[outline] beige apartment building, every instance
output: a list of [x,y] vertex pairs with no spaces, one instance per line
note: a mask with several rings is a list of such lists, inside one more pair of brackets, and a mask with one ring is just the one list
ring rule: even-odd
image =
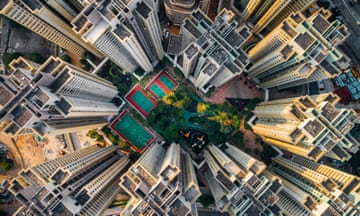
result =
[[356,153],[359,149],[360,144],[360,140],[356,139],[356,135],[352,130],[356,124],[360,123],[357,113],[351,109],[337,108],[336,105],[340,99],[338,96],[332,93],[309,96],[303,96],[292,98],[268,101],[258,104],[254,111],[256,117],[252,124],[252,128],[255,134],[259,135],[265,142],[296,155],[300,155],[316,162],[324,156],[330,157],[342,161],[350,160],[352,153]]
[[99,216],[111,203],[113,199],[120,189],[117,180],[121,175],[123,170],[130,160],[120,152],[117,146],[106,147],[101,149],[96,145],[94,145],[66,155],[58,158],[21,171],[18,176],[11,180],[9,190],[22,205],[14,214],[15,216],[26,215],[42,216],[55,215],[70,215]]
[[322,8],[307,18],[302,13],[294,13],[285,19],[274,29],[268,34],[254,47],[248,53],[250,60],[253,64],[248,71],[249,77],[255,80],[260,88],[270,88],[275,87],[282,89],[300,85],[312,82],[335,77],[350,65],[350,59],[337,47],[345,41],[349,34],[346,26],[337,20],[330,22],[329,19],[332,13]]
[[128,1],[123,0],[119,1],[105,1],[97,4],[93,3],[88,6],[72,20],[73,30],[82,37],[83,40],[91,44],[126,72],[134,72],[138,67],[147,72],[152,71],[154,66],[163,58],[164,54],[162,46],[162,38],[159,20],[156,11],[156,3],[152,1],[146,1],[136,0]]
[[16,70],[6,78],[0,82],[0,110],[0,120],[4,126],[3,131],[8,134],[15,136],[35,133],[40,136],[44,136],[49,133],[59,133],[72,132],[77,130],[97,128],[103,126],[108,123],[108,118],[118,113],[118,108],[110,102],[118,94],[117,88],[108,81],[65,62],[58,58],[50,57],[46,62],[39,66],[35,72],[26,70],[30,65],[19,63],[19,59],[14,60],[11,65],[17,65]]
[[47,7],[43,3],[38,0],[27,1],[21,0],[5,0],[0,2],[0,14],[1,14],[18,23],[22,25],[28,29],[61,47],[71,52],[81,56],[84,52],[86,50],[99,57],[102,57],[102,54],[94,47],[90,44],[82,40],[80,36],[73,32],[70,26]]
[[179,144],[172,143],[167,149],[155,142],[129,169],[121,178],[120,183],[120,187],[126,191],[131,197],[128,204],[123,210],[121,214],[125,216],[140,215],[153,215],[176,216],[196,215],[196,209],[195,202],[201,194],[198,184],[195,172],[190,156],[181,149]]

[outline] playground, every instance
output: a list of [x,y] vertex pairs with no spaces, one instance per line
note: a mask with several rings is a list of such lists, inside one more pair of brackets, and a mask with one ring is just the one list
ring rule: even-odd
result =
[[111,123],[110,128],[114,131],[123,139],[130,142],[131,143],[133,148],[138,152],[142,152],[146,147],[148,145],[155,139],[154,135],[148,130],[139,124],[131,115],[128,110],[124,110],[114,121],[115,122]]
[[126,94],[125,98],[135,109],[137,111],[145,118],[147,118],[152,110],[156,108],[157,104],[155,100],[153,98],[146,94],[146,93],[142,87],[138,85],[136,85]]

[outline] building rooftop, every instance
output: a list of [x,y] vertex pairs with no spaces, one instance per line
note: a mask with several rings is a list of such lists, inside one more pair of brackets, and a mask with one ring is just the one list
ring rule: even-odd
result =
[[230,62],[226,62],[225,65],[232,73],[236,73],[240,72],[241,69],[233,63],[229,61]]
[[27,106],[19,105],[10,113],[15,117],[13,119],[18,125],[23,126],[33,117],[33,113],[29,111],[26,107]]
[[326,105],[324,105],[321,109],[322,112],[321,113],[327,120],[331,122],[331,121],[335,119],[336,116],[338,116],[339,112],[334,106],[329,103],[326,103]]
[[313,158],[315,159],[319,158],[318,157],[322,152],[322,150],[318,147],[316,146],[308,155],[308,156]]
[[232,30],[224,39],[233,47],[240,47],[240,46],[244,41],[244,39],[234,30]]
[[347,158],[348,158],[348,154],[345,153],[344,150],[339,147],[340,146],[335,145],[332,149],[332,153],[333,151],[338,157],[342,159]]
[[245,39],[247,39],[251,34],[248,28],[244,27],[239,31],[239,34]]
[[210,76],[214,74],[216,72],[217,68],[214,64],[210,63],[209,63],[204,70],[204,72]]
[[34,103],[35,103],[40,107],[41,107],[49,100],[49,96],[41,89],[37,87],[27,96],[28,99]]
[[148,16],[151,11],[149,7],[143,2],[141,2],[137,7],[136,9],[142,17],[147,18],[148,18]]
[[0,10],[4,8],[11,0],[1,0],[0,3]]
[[87,18],[82,14],[81,13],[79,17],[76,17],[78,18],[71,23],[76,27],[76,29],[77,31],[81,29],[85,24],[87,22]]
[[120,39],[124,40],[124,39],[129,37],[131,36],[130,32],[121,25],[117,25],[115,31],[114,29],[114,33],[120,37]]
[[285,20],[282,25],[282,29],[288,34],[292,37],[295,37],[297,33],[289,24],[286,20]]
[[200,31],[198,30],[197,29],[194,25],[193,23],[188,20],[185,20],[185,22],[184,26],[195,38],[199,38],[201,35]]
[[307,32],[303,32],[305,33],[300,34],[295,38],[295,42],[304,50],[307,50],[315,40],[314,38],[310,36]]
[[341,70],[336,69],[336,68],[326,61],[323,61],[319,64],[326,69],[330,74],[335,75],[341,72],[339,71]]
[[228,55],[227,51],[220,46],[218,46],[210,55],[217,63],[217,64],[221,65],[224,64],[227,59]]
[[313,25],[317,31],[321,32],[319,33],[324,33],[328,28],[330,25],[330,23],[325,19],[324,19],[322,15],[320,15],[316,16],[313,20],[312,19]]
[[0,108],[9,102],[14,96],[9,90],[2,85],[0,83],[0,106],[1,104]]
[[302,17],[297,13],[293,14],[292,13],[291,17],[295,22],[299,23],[303,21]]
[[197,47],[195,47],[192,43],[185,51],[185,53],[188,57],[189,58],[193,57],[198,51]]
[[168,40],[167,47],[167,53],[174,55],[175,55],[179,54],[181,50],[181,46],[180,46],[182,38],[180,35],[170,35]]
[[48,61],[46,65],[44,64],[42,65],[44,65],[41,69],[42,72],[46,73],[50,73],[61,63],[57,61],[56,60],[52,58],[49,60]]
[[314,119],[315,120],[309,120],[305,126],[304,125],[304,129],[313,137],[316,137],[324,128],[324,127],[319,121]]
[[191,15],[199,21],[203,20],[201,21],[203,21],[210,26],[212,23],[207,17],[202,14],[204,13],[202,13],[198,10],[196,11]]
[[288,45],[287,45],[281,50],[281,54],[286,58],[289,58],[291,53],[293,52],[293,49]]
[[41,9],[42,7],[41,3],[37,0],[22,0],[22,2],[26,5],[32,10]]

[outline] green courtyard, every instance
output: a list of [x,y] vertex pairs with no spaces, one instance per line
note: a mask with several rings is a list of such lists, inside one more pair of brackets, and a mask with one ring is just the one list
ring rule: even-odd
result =
[[[236,106],[226,102],[223,104],[212,104],[205,101],[207,95],[198,95],[194,87],[184,78],[182,73],[179,69],[172,67],[169,61],[165,59],[151,72],[138,81],[130,74],[122,74],[120,69],[111,62],[107,63],[99,75],[114,83],[118,88],[119,92],[119,96],[124,96],[136,83],[145,88],[158,73],[164,70],[168,72],[179,84],[178,88],[168,94],[161,92],[157,89],[150,89],[158,95],[157,106],[146,119],[142,118],[135,110],[129,109],[132,115],[144,126],[154,129],[168,143],[176,142],[185,145],[189,145],[180,134],[180,130],[195,130],[206,134],[208,139],[209,143],[218,144],[229,142],[250,154],[260,156],[263,151],[267,149],[258,137],[252,141],[259,144],[260,147],[249,146],[249,142],[247,134],[252,132],[247,122],[252,116],[252,111],[260,100],[257,98],[246,100],[246,104],[242,110],[238,110]],[[103,130],[113,143],[121,143],[125,150],[129,150],[128,143],[120,141],[118,135],[112,134],[108,128],[104,128]],[[163,80],[164,83],[171,83],[167,80]],[[156,88],[156,84],[150,87]]]

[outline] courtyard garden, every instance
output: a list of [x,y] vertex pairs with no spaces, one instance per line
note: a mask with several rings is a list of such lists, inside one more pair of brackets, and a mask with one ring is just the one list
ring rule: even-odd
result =
[[[168,143],[176,142],[192,148],[195,152],[199,152],[194,147],[196,142],[204,147],[206,143],[212,143],[218,145],[227,142],[229,142],[250,154],[259,156],[264,149],[261,144],[261,140],[256,138],[247,122],[252,116],[252,111],[261,100],[257,98],[251,99],[239,99],[241,107],[227,101],[222,104],[213,104],[202,99],[199,95],[194,87],[184,77],[182,73],[179,69],[173,67],[166,58],[155,67],[153,71],[144,76],[141,81],[137,82],[136,78],[130,74],[122,74],[121,69],[109,61],[102,68],[98,75],[112,82],[119,89],[119,96],[124,97],[129,105],[127,109],[129,113],[139,126],[150,132],[154,130]],[[141,152],[142,146],[147,146],[149,142],[136,143],[136,140],[131,134],[132,129],[125,127],[121,117],[118,122],[113,122],[112,129],[105,127],[102,131],[111,141],[114,144],[120,145],[121,149],[128,151],[135,150],[135,152]],[[148,100],[152,102],[148,110],[146,105]]]
[[119,94],[119,96],[123,96],[134,86],[137,81],[137,79],[130,73],[122,74],[122,69],[115,64],[109,60],[105,64],[98,73],[99,76],[111,82],[117,87]]
[[227,103],[220,105],[216,105],[205,102],[200,98],[196,96],[196,94],[193,90],[181,85],[176,91],[175,91],[165,96],[160,100],[159,99],[157,108],[152,111],[147,119],[147,123],[157,131],[168,142],[182,142],[182,138],[179,134],[179,130],[184,131],[191,129],[204,132],[207,136],[209,142],[217,144],[223,143],[229,139],[232,135],[238,131],[240,124],[239,114],[236,108]]

